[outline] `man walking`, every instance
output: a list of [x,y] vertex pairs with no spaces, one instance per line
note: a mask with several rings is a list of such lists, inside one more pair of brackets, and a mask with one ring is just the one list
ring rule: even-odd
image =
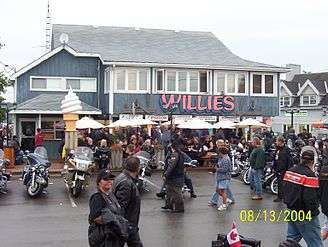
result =
[[164,179],[167,187],[167,191],[166,204],[162,209],[166,210],[168,209],[173,211],[171,212],[178,212],[176,213],[184,212],[184,204],[182,196],[182,189],[184,182],[185,178],[184,169],[184,159],[179,146],[178,142],[174,141],[171,146],[172,153],[168,161],[168,166],[164,174]]
[[266,163],[265,157],[265,153],[261,145],[260,139],[258,137],[254,137],[252,143],[252,144],[254,148],[250,156],[250,164],[251,168],[250,173],[250,181],[252,197],[252,200],[262,200],[262,186],[261,179],[263,175],[263,171]]
[[305,215],[305,217],[297,219],[296,220],[291,218],[288,222],[287,239],[291,239],[299,242],[303,237],[308,247],[323,247],[323,243],[321,239],[320,230],[320,224],[318,216],[319,214],[319,180],[315,175],[313,171],[314,161],[314,155],[313,151],[304,151],[301,156],[301,164],[293,167],[287,171],[284,177],[286,184],[284,195],[284,202],[289,210],[291,210],[291,214],[295,211],[299,215]]
[[281,136],[279,136],[276,141],[276,147],[277,149],[274,162],[274,169],[276,173],[278,184],[278,197],[273,201],[276,202],[281,202],[283,198],[283,180],[285,173],[292,165],[293,164],[289,149],[290,148],[286,147],[284,138]]
[[124,171],[115,179],[113,186],[113,191],[119,203],[123,210],[124,219],[125,218],[129,221],[130,225],[129,230],[129,236],[127,242],[128,247],[142,247],[143,245],[140,239],[138,226],[140,215],[140,207],[141,201],[139,192],[136,183],[140,168],[140,160],[136,157],[129,157],[126,162],[126,166]]

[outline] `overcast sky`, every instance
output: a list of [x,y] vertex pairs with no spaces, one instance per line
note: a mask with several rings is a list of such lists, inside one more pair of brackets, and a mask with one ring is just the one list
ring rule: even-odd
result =
[[[155,0],[122,0],[118,1],[110,0],[50,0],[50,9],[53,23],[68,24],[78,24],[110,26],[121,26],[206,31],[212,31],[233,52],[243,58],[279,66],[288,63],[294,63],[301,64],[304,70],[314,72],[328,71],[328,34],[327,30],[328,18],[328,1],[324,0],[234,0],[227,1],[217,0],[167,0],[163,1]],[[6,44],[0,51],[0,61],[20,68],[44,53],[45,37],[45,28],[47,4],[47,0],[1,0],[0,29],[0,41]]]

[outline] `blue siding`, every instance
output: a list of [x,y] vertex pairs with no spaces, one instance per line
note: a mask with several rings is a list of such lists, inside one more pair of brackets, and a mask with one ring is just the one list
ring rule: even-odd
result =
[[[27,100],[35,97],[41,94],[48,93],[59,93],[57,92],[30,91],[30,76],[51,76],[74,77],[92,77],[97,78],[98,75],[97,70],[97,66],[98,58],[76,57],[64,50],[61,51],[50,58],[36,66],[17,78],[17,103],[21,103]],[[77,93],[81,100],[90,105],[97,107],[98,96],[97,93]]]
[[[209,115],[213,114],[215,115],[250,116],[248,115],[257,116],[274,116],[279,115],[279,104],[278,97],[260,97],[238,96],[234,96],[235,108],[233,111],[227,112],[222,111],[218,112],[205,112],[201,113],[197,112],[186,113],[180,108],[176,110],[173,114],[178,114]],[[157,114],[165,114],[160,105],[160,99],[161,95],[156,94],[152,95],[148,94],[114,94],[114,113],[119,114],[123,112],[131,112],[132,102],[136,100],[140,105],[144,109],[150,113]]]

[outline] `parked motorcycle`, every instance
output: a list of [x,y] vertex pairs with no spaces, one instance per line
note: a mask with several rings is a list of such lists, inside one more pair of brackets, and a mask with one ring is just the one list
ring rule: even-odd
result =
[[64,177],[64,180],[68,187],[70,192],[74,198],[79,197],[83,190],[88,186],[91,174],[90,172],[93,162],[93,154],[92,150],[88,147],[77,147],[69,153],[68,157],[65,161],[63,173]]
[[147,177],[151,177],[152,173],[151,162],[152,162],[152,158],[150,154],[148,152],[144,151],[140,151],[134,155],[135,157],[139,158],[140,162],[140,171],[139,173],[137,185],[140,193],[143,192],[147,192],[149,191],[148,186],[149,184],[154,186],[157,187],[153,182],[146,178]]
[[9,163],[9,161],[8,160],[4,158],[4,154],[3,150],[0,149],[0,193],[5,194],[8,192],[7,187],[7,183],[10,179],[11,175],[12,174],[8,173],[6,169]]
[[248,150],[242,150],[237,147],[233,148],[232,148],[230,152],[231,157],[232,169],[231,175],[232,177],[236,177],[240,175],[244,169],[248,162],[247,151]]
[[49,168],[51,164],[48,160],[47,151],[44,147],[37,147],[33,153],[28,153],[28,151],[24,157],[24,161],[27,163],[24,168],[22,176],[23,182],[27,189],[27,192],[30,197],[34,197],[39,196],[48,185],[49,173]]

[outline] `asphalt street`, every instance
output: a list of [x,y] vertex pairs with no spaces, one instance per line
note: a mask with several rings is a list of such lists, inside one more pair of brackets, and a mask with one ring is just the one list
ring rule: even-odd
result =
[[[141,237],[146,247],[176,247],[180,246],[197,247],[211,246],[211,241],[216,239],[216,233],[226,233],[231,229],[232,221],[236,222],[240,235],[262,240],[263,247],[277,247],[279,242],[285,238],[286,222],[271,222],[260,219],[255,222],[241,222],[240,217],[241,210],[257,209],[278,210],[284,209],[284,205],[271,202],[275,197],[268,192],[264,193],[264,201],[254,201],[250,200],[249,188],[237,179],[233,179],[232,188],[237,203],[231,205],[226,212],[219,212],[216,208],[208,207],[207,203],[214,189],[214,175],[199,171],[191,173],[198,198],[192,199],[185,195],[185,206],[186,212],[182,214],[174,214],[160,211],[160,207],[164,204],[162,200],[155,198],[156,188],[142,195],[142,208],[140,224]],[[57,247],[62,246],[79,247],[88,246],[87,240],[88,216],[88,199],[95,190],[94,184],[79,198],[74,200],[69,196],[62,178],[54,177],[50,181],[47,193],[36,199],[32,199],[27,196],[25,188],[17,178],[10,182],[8,195],[0,195],[0,219],[1,223],[0,246],[20,247],[39,246]],[[156,173],[151,179],[156,184],[161,185],[160,173]]]

